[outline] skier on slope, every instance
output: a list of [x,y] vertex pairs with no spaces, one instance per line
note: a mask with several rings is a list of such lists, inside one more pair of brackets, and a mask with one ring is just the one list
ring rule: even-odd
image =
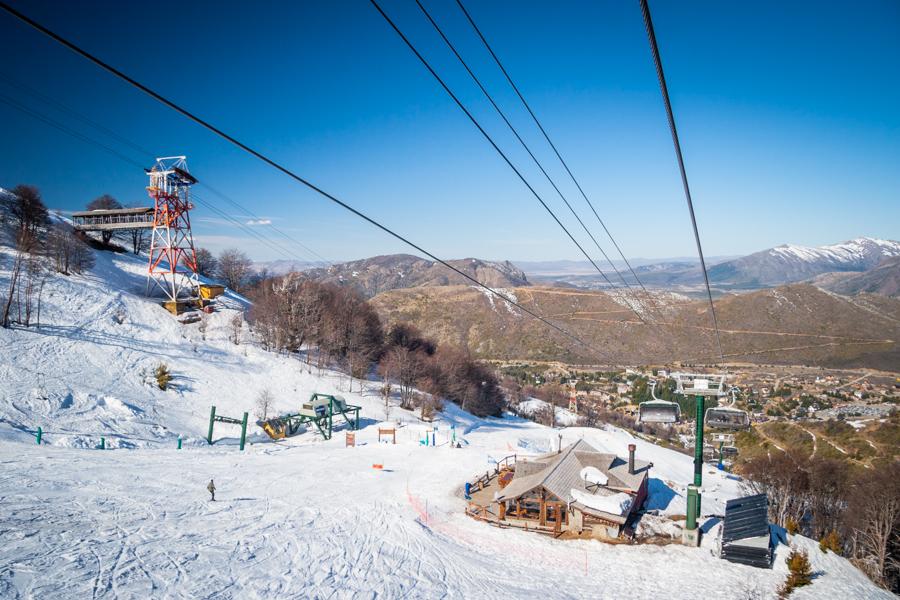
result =
[[216,487],[212,478],[207,486],[207,489],[211,495],[211,501],[215,501],[215,493]]

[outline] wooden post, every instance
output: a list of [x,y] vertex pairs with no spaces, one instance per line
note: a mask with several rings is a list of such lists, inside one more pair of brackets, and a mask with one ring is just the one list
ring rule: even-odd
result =
[[516,502],[516,514],[517,518],[521,518],[521,504],[519,499],[517,499]]
[[506,516],[506,503],[504,502],[500,502],[499,505],[499,519],[501,520],[505,520]]
[[547,507],[546,502],[542,496],[540,501],[539,520],[539,525],[545,526],[547,517]]

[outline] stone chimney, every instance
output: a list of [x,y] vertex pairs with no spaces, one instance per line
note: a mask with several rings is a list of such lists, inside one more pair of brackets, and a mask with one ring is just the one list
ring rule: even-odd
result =
[[629,474],[635,474],[635,458],[636,444],[629,444],[628,447],[629,456],[628,459],[628,470]]

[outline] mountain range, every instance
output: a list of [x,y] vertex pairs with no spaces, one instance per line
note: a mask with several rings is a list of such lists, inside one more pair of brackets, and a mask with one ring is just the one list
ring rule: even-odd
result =
[[712,266],[709,270],[710,279],[714,282],[744,287],[764,287],[805,280],[829,272],[862,272],[873,268],[886,259],[900,256],[900,242],[870,238],[858,238],[842,243],[818,247],[809,247],[793,245],[783,245]]
[[[399,254],[380,256],[322,267],[306,269],[304,275],[317,280],[354,288],[367,297],[373,297],[382,292],[402,288],[413,288],[467,284],[472,282],[461,275],[455,273],[439,263],[410,255]],[[524,272],[508,261],[498,262],[467,258],[447,261],[453,267],[488,286],[495,287],[516,287],[530,285]]]
[[[900,257],[900,241],[862,237],[837,244],[815,247],[786,244],[741,257],[708,262],[710,282],[720,291],[744,291],[812,280],[826,273],[860,273],[867,272],[888,261],[879,277],[897,277],[890,274],[899,267],[889,262],[891,258]],[[702,272],[697,261],[675,259],[635,266],[635,272],[643,284],[657,288],[665,288],[688,292],[697,289],[703,282]],[[556,275],[545,270],[531,278],[533,282],[555,285],[562,284],[590,289],[602,289],[609,286],[597,272],[573,274],[571,268]],[[630,284],[637,284],[629,272],[618,267]],[[879,285],[871,289],[861,282],[859,290],[879,292]],[[854,290],[854,284],[848,282],[845,289]]]
[[[862,237],[837,244],[815,247],[786,244],[737,258],[726,257],[708,262],[709,276],[716,295],[768,288],[794,283],[807,282],[826,290],[844,294],[864,292],[896,296],[900,293],[900,242]],[[325,266],[311,263],[285,260],[257,263],[257,269],[265,269],[273,275],[299,270],[315,280],[353,287],[369,298],[390,290],[408,288],[470,284],[468,280],[433,261],[406,254],[379,256]],[[513,262],[466,258],[447,261],[451,265],[490,287],[521,287],[539,285],[561,288],[610,289],[609,283],[588,264],[577,261]],[[703,277],[697,260],[678,258],[653,262],[640,258],[631,263],[641,283],[651,289],[676,291],[696,298],[703,290]],[[625,265],[615,264],[632,287],[638,285]],[[616,284],[621,280],[609,270],[606,275]]]

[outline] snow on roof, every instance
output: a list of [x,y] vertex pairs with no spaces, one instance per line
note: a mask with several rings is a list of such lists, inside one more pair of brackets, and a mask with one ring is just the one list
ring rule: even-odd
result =
[[[576,500],[572,493],[573,489],[592,495],[599,493],[609,495],[612,490],[622,490],[633,493],[637,492],[643,482],[648,477],[650,462],[635,460],[635,473],[629,473],[627,461],[613,454],[602,453],[583,440],[579,440],[558,453],[543,455],[529,462],[517,463],[515,476],[508,486],[497,496],[499,501],[517,498],[537,487],[543,487],[563,501],[572,502]],[[581,475],[589,467],[606,476],[608,482],[604,486],[586,479]]]

